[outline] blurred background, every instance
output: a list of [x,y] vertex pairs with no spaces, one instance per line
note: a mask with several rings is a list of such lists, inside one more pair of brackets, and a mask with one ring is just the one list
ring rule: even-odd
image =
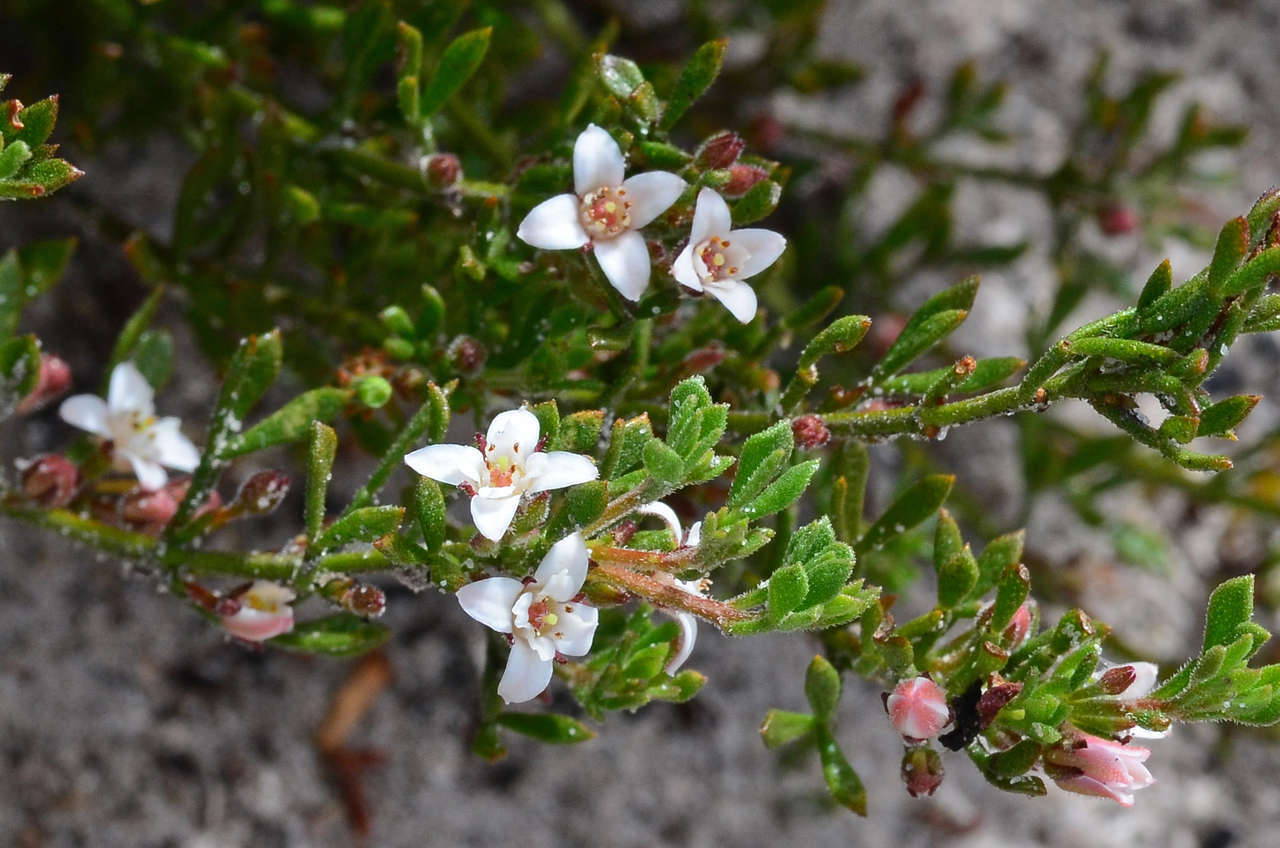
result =
[[[1005,845],[1271,846],[1280,808],[1274,732],[1220,727],[1179,728],[1147,762],[1159,781],[1131,809],[1057,792],[1036,800],[1001,794],[956,756],[934,798],[910,800],[896,776],[900,749],[873,687],[850,684],[841,705],[840,741],[869,787],[869,819],[832,808],[813,763],[765,751],[756,729],[768,707],[800,708],[802,671],[814,648],[798,638],[729,641],[705,631],[691,662],[711,679],[695,702],[611,716],[593,742],[557,749],[512,736],[505,760],[490,765],[469,753],[483,640],[452,600],[387,583],[393,641],[364,665],[239,648],[120,566],[8,522],[0,524],[0,842],[23,846],[567,845]],[[690,145],[723,126],[743,132],[752,150],[792,169],[782,205],[768,223],[792,238],[790,287],[761,292],[775,312],[829,283],[846,288],[845,310],[871,314],[883,345],[925,296],[979,269],[985,280],[970,318],[949,343],[955,355],[1033,355],[1064,331],[1132,302],[1150,270],[1167,256],[1179,282],[1206,264],[1217,228],[1280,180],[1279,6],[1230,0],[1027,2],[730,2],[542,3],[477,3],[468,15],[513,36],[499,63],[515,126],[559,93],[573,66],[573,51],[616,24],[611,51],[647,66],[680,63],[707,37],[731,37],[726,72],[677,133]],[[1260,572],[1260,621],[1274,629],[1280,596],[1279,358],[1274,340],[1254,335],[1239,346],[1209,389],[1268,395],[1241,429],[1240,469],[1213,482],[1171,471],[1121,438],[1086,407],[980,423],[930,446],[908,443],[876,447],[872,486],[880,507],[900,472],[952,470],[961,482],[949,505],[978,537],[1026,526],[1034,586],[1050,611],[1078,604],[1115,627],[1115,657],[1151,657],[1168,670],[1196,644],[1207,586],[1235,573]],[[80,242],[66,281],[29,311],[30,328],[71,364],[79,385],[93,385],[119,327],[147,293],[147,280],[121,246],[136,231],[161,244],[184,237],[181,197],[202,152],[196,93],[153,69],[201,59],[154,52],[131,2],[5,2],[0,30],[0,70],[16,76],[4,94],[30,102],[59,91],[62,113],[54,139],[87,176],[48,201],[0,205],[0,251],[39,238],[75,235]],[[325,6],[159,2],[145,15],[159,29],[222,44],[275,66],[251,66],[300,111],[325,107],[324,52],[309,35]],[[207,411],[218,360],[252,314],[213,328],[199,279],[161,313],[184,365],[161,397],[161,411],[199,420]],[[340,691],[371,693],[372,703],[343,737],[349,757],[322,761],[313,742]],[[51,409],[6,431],[5,462],[65,444],[66,430]],[[910,562],[883,557],[876,577],[909,593]],[[278,545],[293,522],[257,523],[242,544]],[[480,154],[458,149],[468,175],[503,178]]]

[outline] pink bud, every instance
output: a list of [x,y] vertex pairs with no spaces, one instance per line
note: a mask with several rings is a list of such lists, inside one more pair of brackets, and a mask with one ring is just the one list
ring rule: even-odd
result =
[[730,177],[728,183],[724,186],[723,193],[730,196],[739,196],[746,193],[749,189],[769,176],[769,172],[765,169],[756,165],[736,164],[729,167]]
[[1027,603],[1023,603],[1015,612],[1009,624],[1004,631],[1004,635],[1010,649],[1020,646],[1030,633],[1032,622],[1032,616],[1031,611]]
[[39,375],[35,388],[19,402],[16,411],[20,414],[26,414],[38,409],[67,391],[71,383],[71,374],[68,364],[58,357],[50,354],[41,354]]
[[936,790],[943,782],[944,770],[940,755],[936,750],[926,747],[913,747],[906,750],[901,765],[901,775],[911,797],[932,796]]
[[130,524],[141,525],[147,529],[157,532],[165,527],[177,511],[180,501],[167,485],[160,489],[153,491],[138,489],[124,496],[119,505],[120,515]]
[[797,418],[792,421],[793,436],[797,445],[803,449],[812,449],[824,446],[830,439],[831,435],[830,431],[822,419],[815,415],[805,415]]
[[481,369],[487,358],[487,352],[482,344],[474,338],[468,335],[459,335],[451,342],[446,350],[446,355],[449,361],[461,372],[465,374],[475,374]]
[[1075,733],[1056,748],[1051,749],[1044,754],[1045,769],[1061,789],[1079,794],[1109,798],[1127,807],[1133,804],[1133,792],[1154,784],[1155,780],[1143,764],[1150,755],[1150,750],[1141,746],[1129,745],[1083,733]]
[[234,636],[247,641],[261,642],[292,630],[294,623],[292,603],[296,595],[290,588],[269,581],[257,580],[235,598],[239,608],[232,610],[230,605],[219,604],[218,609],[223,627]]
[[267,515],[278,507],[289,491],[290,477],[280,470],[267,470],[256,473],[243,483],[230,508],[240,514],[255,515]]
[[1097,212],[1097,219],[1100,227],[1105,234],[1112,236],[1125,235],[1135,230],[1139,224],[1138,216],[1132,208],[1119,204],[1109,204]]
[[438,153],[428,157],[425,168],[426,181],[433,188],[442,190],[452,188],[461,176],[461,169],[460,162],[457,156],[451,153]]
[[745,141],[733,131],[724,130],[710,137],[702,144],[695,155],[695,162],[703,168],[718,169],[728,168],[735,163],[745,147]]
[[992,683],[979,699],[977,706],[981,729],[985,729],[992,723],[999,712],[1023,690],[1023,683],[1004,681],[997,678],[997,682]]
[[386,597],[384,592],[378,587],[366,584],[357,584],[345,593],[343,599],[343,606],[353,613],[368,618],[375,618],[382,615],[386,607]]
[[944,690],[927,677],[920,676],[913,679],[900,681],[885,702],[886,709],[896,730],[910,741],[923,741],[936,737],[952,719]]
[[78,483],[78,468],[66,458],[57,454],[46,454],[35,458],[21,468],[23,490],[27,497],[45,507],[58,508],[65,506],[73,499]]

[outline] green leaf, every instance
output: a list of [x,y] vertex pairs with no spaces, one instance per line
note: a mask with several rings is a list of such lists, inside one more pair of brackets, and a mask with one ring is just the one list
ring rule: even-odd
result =
[[540,439],[546,439],[548,445],[552,443],[558,438],[560,423],[560,417],[555,399],[533,405],[529,410],[538,419]]
[[804,686],[806,695],[815,716],[821,722],[828,722],[834,714],[840,698],[841,684],[839,673],[826,658],[816,654],[807,669]]
[[645,82],[643,74],[637,64],[629,59],[608,54],[601,54],[596,57],[597,73],[605,88],[618,99],[625,101]]
[[445,539],[447,530],[446,517],[447,506],[439,485],[429,478],[419,477],[411,500],[413,513],[423,537],[423,542],[427,550],[432,553],[438,552]]
[[835,320],[811,339],[802,352],[797,365],[797,371],[812,369],[820,358],[829,354],[846,352],[856,347],[865,336],[871,325],[871,319],[863,315],[848,315]]
[[684,476],[684,462],[679,453],[674,450],[658,439],[652,439],[644,444],[643,451],[643,460],[645,469],[653,479],[664,484],[674,486],[683,482]]
[[820,460],[810,460],[791,467],[784,472],[758,496],[742,508],[743,512],[753,518],[757,518],[772,514],[788,507],[800,498],[820,465]]
[[15,175],[21,167],[31,158],[32,154],[29,146],[24,141],[16,141],[0,150],[0,181],[7,180]]
[[691,161],[692,157],[683,150],[668,143],[648,140],[639,141],[638,147],[645,164],[654,169],[678,170],[684,167]]
[[991,618],[991,631],[1002,631],[1008,626],[1017,610],[1028,597],[1030,586],[1030,576],[1026,566],[1019,563],[1007,569],[997,585],[997,590]]
[[1228,279],[1247,254],[1249,247],[1249,226],[1244,217],[1238,217],[1227,222],[1219,234],[1214,253],[1208,269],[1208,283],[1210,291],[1217,297],[1222,296],[1225,285]]
[[807,561],[801,560],[806,569],[809,588],[801,607],[807,608],[826,603],[839,595],[852,572],[854,564],[854,559],[851,549],[839,542],[821,556]]
[[1221,583],[1211,594],[1206,615],[1206,626],[1203,645],[1206,652],[1216,645],[1227,645],[1234,641],[1240,628],[1250,622],[1253,612],[1254,580],[1253,575],[1243,575]]
[[12,405],[35,389],[39,378],[41,361],[39,344],[34,335],[25,335],[9,339],[0,345],[0,408],[10,409]]
[[763,179],[751,187],[732,207],[732,219],[735,227],[741,227],[765,218],[775,210],[781,198],[782,185],[770,179]]
[[790,421],[783,420],[751,436],[744,442],[727,504],[731,507],[739,506],[756,496],[785,466],[793,451],[794,439]]
[[710,86],[719,74],[728,46],[728,38],[723,38],[705,43],[696,50],[693,56],[683,70],[667,102],[665,114],[661,126],[665,130],[670,130],[684,114],[692,103],[698,99]]
[[777,622],[799,607],[808,593],[808,580],[803,566],[797,562],[782,567],[773,572],[767,583],[768,597],[768,610],[770,621]]
[[1227,435],[1250,413],[1261,399],[1260,395],[1241,395],[1227,398],[1202,410],[1198,434],[1204,436]]
[[1143,288],[1137,303],[1137,312],[1142,315],[1147,314],[1156,300],[1168,292],[1172,287],[1172,272],[1170,260],[1165,259],[1152,273]]
[[323,551],[338,547],[351,542],[363,542],[370,543],[383,536],[395,531],[402,521],[405,511],[404,507],[386,505],[360,508],[351,511],[337,520],[322,533],[316,543],[315,551]]
[[613,480],[630,471],[641,462],[646,443],[653,438],[652,428],[647,415],[643,414],[629,419],[616,419],[613,425],[609,445],[601,465],[601,477],[607,480]]
[[6,131],[5,136],[6,143],[23,142],[31,149],[37,149],[46,142],[51,135],[55,126],[59,109],[58,95],[54,95],[22,108],[12,120],[5,114],[6,123],[11,127],[21,124],[22,128],[13,133]]
[[341,657],[360,655],[380,646],[390,637],[390,630],[384,626],[349,613],[341,613],[326,618],[298,623],[292,631],[269,640],[269,644],[297,651]]
[[420,75],[422,71],[422,36],[418,29],[403,21],[398,21],[397,26],[397,40],[399,53],[397,93],[398,101],[402,115],[410,125],[416,125],[422,114],[420,99]]
[[597,409],[576,412],[560,420],[558,436],[550,442],[552,450],[561,450],[594,456],[598,447],[600,434],[605,418],[605,411]]
[[465,33],[452,41],[445,50],[436,70],[421,96],[421,115],[425,118],[431,117],[458,91],[480,66],[488,49],[492,32],[491,26]]
[[[976,361],[972,373],[949,386],[948,393],[969,393],[983,390],[1002,382],[1025,366],[1027,361],[1017,357],[995,357]],[[955,365],[927,371],[897,375],[886,379],[878,385],[885,394],[924,394],[943,380],[955,374]]]
[[1272,246],[1263,250],[1240,267],[1225,280],[1216,294],[1220,297],[1231,297],[1263,286],[1271,279],[1280,273],[1280,246]]
[[836,533],[843,540],[853,543],[862,533],[863,509],[870,462],[866,446],[861,441],[849,440],[840,448],[836,463],[837,476],[833,482],[831,505],[830,509]]
[[449,394],[456,385],[455,381],[442,388],[430,381],[427,385],[427,398],[384,451],[368,480],[353,496],[347,510],[369,505],[394,471],[401,467],[404,456],[424,434],[430,442],[437,442],[443,438],[451,417]]
[[913,326],[909,323],[877,365],[875,371],[877,375],[892,375],[932,348],[953,331],[964,321],[968,314],[966,310],[945,310],[929,316]]
[[855,545],[855,551],[858,555],[880,548],[889,540],[904,533],[934,515],[945,500],[950,491],[955,479],[953,475],[927,475],[908,487],[889,507],[885,512],[863,535]]
[[940,606],[950,609],[967,599],[977,583],[979,574],[979,567],[968,547],[966,545],[961,551],[948,559],[938,571],[938,601]]
[[310,425],[310,434],[308,450],[308,470],[305,494],[305,525],[309,551],[315,551],[324,519],[327,490],[338,442],[336,433],[332,427],[314,420]]
[[990,542],[978,557],[979,581],[973,593],[976,597],[986,593],[1007,570],[1021,560],[1025,539],[1025,531],[1020,530],[996,538]]
[[595,733],[581,722],[569,716],[553,714],[525,713],[503,712],[496,718],[497,722],[508,729],[548,744],[574,744],[587,741],[595,737]]
[[776,709],[770,709],[766,715],[760,728],[760,734],[766,747],[774,749],[798,740],[813,732],[814,718],[807,714]]
[[128,320],[122,329],[108,361],[103,386],[105,391],[111,370],[117,365],[131,358],[141,338],[153,319],[165,292],[164,286],[157,286]]
[[239,436],[230,440],[222,453],[223,458],[231,458],[280,444],[291,443],[310,436],[313,422],[327,422],[333,419],[350,399],[350,391],[333,387],[322,387],[301,394]]
[[933,559],[935,570],[940,571],[947,562],[962,551],[965,546],[958,525],[948,510],[940,508],[934,536]]
[[823,768],[824,777],[831,795],[836,801],[860,816],[865,816],[867,811],[867,799],[865,789],[859,777],[840,750],[832,732],[824,723],[818,723],[815,728],[819,755]]

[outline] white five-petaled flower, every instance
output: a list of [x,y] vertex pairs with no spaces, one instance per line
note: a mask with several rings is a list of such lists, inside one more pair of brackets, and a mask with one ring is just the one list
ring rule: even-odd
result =
[[86,393],[65,399],[59,410],[60,417],[68,423],[111,441],[116,465],[119,470],[132,470],[142,488],[153,492],[165,485],[168,479],[165,467],[190,472],[199,464],[199,452],[180,430],[181,420],[175,417],[155,418],[153,388],[132,362],[122,362],[112,371],[107,400]]
[[257,580],[244,592],[234,596],[235,609],[219,615],[223,626],[231,635],[247,641],[260,642],[291,631],[294,625],[293,609],[291,603],[295,598],[295,593],[287,587],[270,581]]
[[623,154],[614,140],[604,129],[591,123],[576,139],[573,157],[574,192],[554,196],[534,207],[519,225],[517,236],[534,247],[551,250],[579,248],[591,243],[601,268],[612,285],[628,300],[637,301],[648,286],[651,267],[649,251],[638,230],[652,221],[678,199],[688,185],[679,176],[665,171],[652,171],[626,178]]
[[[669,675],[674,675],[692,653],[697,635],[697,618],[691,613],[680,610],[665,610],[679,625],[681,633],[676,643],[676,651],[669,659],[664,670]],[[701,522],[694,523],[686,536],[682,531],[679,520],[674,511],[663,502],[655,501],[639,507],[638,512],[657,517],[665,522],[673,536],[677,547],[695,547],[700,543]],[[709,579],[705,577],[693,580],[681,580],[662,573],[675,585],[691,595],[705,597],[710,585]]]
[[500,540],[511,524],[523,495],[563,488],[596,479],[599,472],[590,457],[563,451],[539,452],[540,425],[536,416],[524,408],[500,413],[492,421],[479,449],[464,445],[432,445],[410,452],[403,459],[415,472],[440,482],[461,487],[471,495],[471,514],[478,531],[489,540]]
[[511,637],[511,652],[497,691],[507,704],[530,700],[544,691],[550,681],[556,656],[582,656],[589,652],[598,622],[598,609],[575,599],[583,585],[588,569],[588,553],[582,534],[574,532],[551,547],[529,582],[504,577],[487,578],[462,587],[456,594],[463,609],[468,615],[490,628]]
[[723,198],[712,189],[704,187],[698,193],[689,242],[673,263],[671,272],[679,283],[696,291],[705,291],[721,302],[738,321],[748,323],[755,317],[757,300],[754,288],[742,281],[761,272],[774,263],[785,249],[786,240],[782,235],[767,229],[755,228],[732,230],[731,212]]

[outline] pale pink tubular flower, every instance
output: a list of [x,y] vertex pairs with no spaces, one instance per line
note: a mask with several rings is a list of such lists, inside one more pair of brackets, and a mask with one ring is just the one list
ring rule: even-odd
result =
[[592,123],[576,139],[573,156],[574,192],[557,195],[535,206],[519,225],[516,236],[534,247],[549,250],[575,249],[591,244],[599,265],[613,287],[629,300],[637,301],[648,286],[651,269],[650,255],[644,239],[638,231],[671,206],[685,190],[687,183],[675,174],[663,171],[646,172],[625,179],[625,164],[622,152],[608,132]]
[[222,609],[230,607],[232,611],[225,611],[220,614],[222,626],[232,635],[245,641],[260,642],[291,631],[294,625],[293,607],[289,604],[295,599],[295,593],[289,588],[270,581],[257,580],[244,592],[231,599],[232,603],[223,602]]
[[919,676],[912,679],[900,681],[886,699],[885,706],[895,729],[904,737],[913,743],[935,738],[950,722],[952,718],[945,691],[927,677]]
[[455,593],[459,602],[469,616],[499,633],[508,634],[511,640],[511,652],[497,691],[507,704],[528,701],[543,692],[549,684],[557,655],[582,656],[589,652],[598,622],[598,609],[575,599],[584,583],[589,565],[588,553],[582,534],[575,532],[551,546],[529,583],[507,577],[492,577],[465,585]]
[[175,417],[156,418],[153,388],[132,362],[122,362],[112,371],[107,399],[88,394],[75,395],[63,401],[58,414],[66,422],[110,441],[117,470],[132,470],[143,489],[154,491],[164,486],[168,479],[165,467],[188,472],[193,471],[199,463],[199,451],[181,432],[181,420]]
[[776,232],[756,228],[733,230],[730,209],[722,197],[712,189],[704,187],[698,193],[689,242],[673,263],[671,272],[678,282],[694,291],[704,291],[719,300],[737,320],[745,324],[756,316],[757,297],[753,288],[742,280],[760,273],[773,264],[785,249],[786,239]]
[[539,452],[540,426],[538,418],[525,408],[502,412],[493,419],[480,449],[465,445],[431,445],[406,454],[404,462],[417,473],[434,480],[462,488],[471,495],[471,514],[478,531],[489,540],[499,541],[509,528],[523,496],[584,483],[597,478],[599,471],[590,457],[565,451]]
[[1143,764],[1150,755],[1150,750],[1144,747],[1129,745],[1083,733],[1075,733],[1064,742],[1062,747],[1052,749],[1044,754],[1046,769],[1060,788],[1074,793],[1111,799],[1126,807],[1133,806],[1134,792],[1154,784],[1155,780]]

